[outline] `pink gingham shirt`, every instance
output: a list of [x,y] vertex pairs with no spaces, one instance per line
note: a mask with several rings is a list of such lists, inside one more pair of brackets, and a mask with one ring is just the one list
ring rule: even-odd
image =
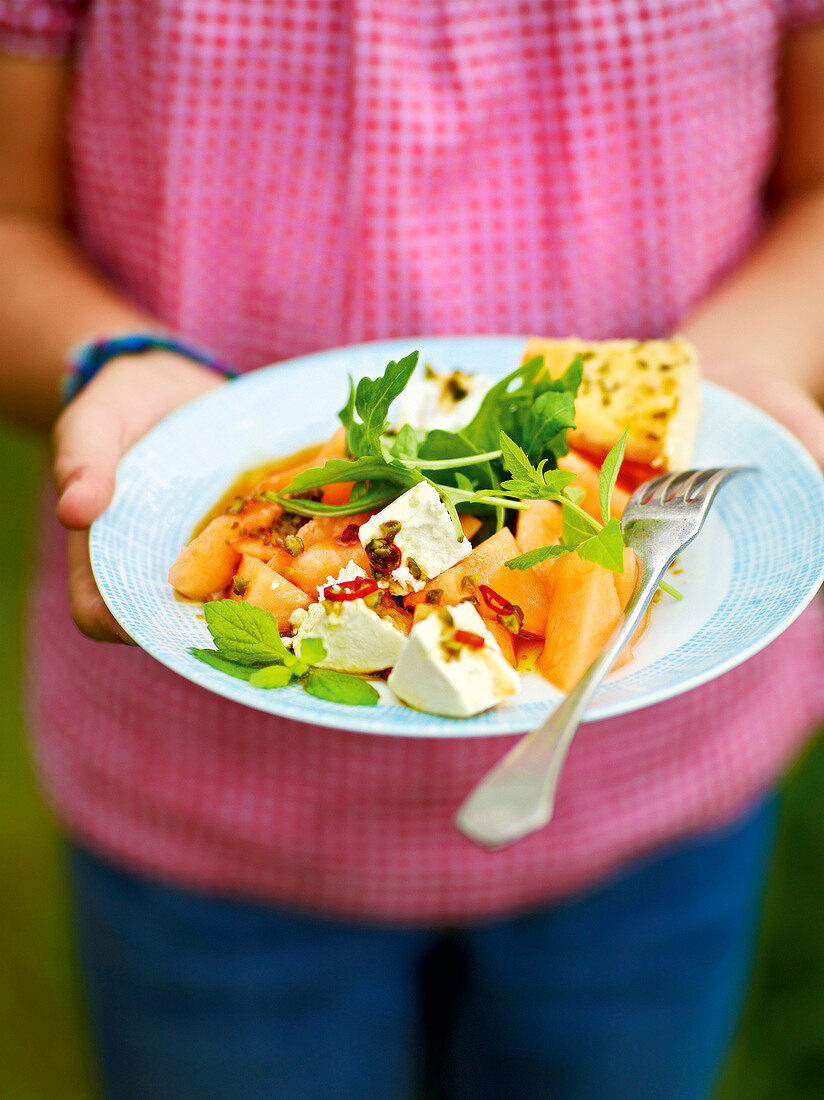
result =
[[[761,228],[759,194],[775,144],[775,75],[781,37],[788,28],[824,16],[822,0],[166,0],[0,0],[0,46],[32,55],[77,52],[71,130],[77,224],[84,250],[128,297],[243,369],[328,346],[374,338],[434,332],[532,332],[597,336],[667,334],[743,255]],[[52,523],[45,537],[32,623],[32,709],[42,774],[55,807],[78,837],[120,861],[171,880],[316,910],[396,920],[451,921],[514,911],[586,888],[655,845],[729,820],[771,784],[824,710],[824,650],[816,607],[764,652],[704,688],[624,718],[587,724],[573,746],[550,827],[500,854],[482,852],[454,830],[451,819],[463,796],[509,745],[509,739],[413,742],[283,722],[213,697],[163,669],[144,653],[88,642],[72,629],[65,595],[64,541]]]

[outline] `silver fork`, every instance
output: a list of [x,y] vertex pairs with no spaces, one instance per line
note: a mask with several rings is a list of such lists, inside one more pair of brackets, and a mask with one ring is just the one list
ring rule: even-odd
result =
[[730,467],[687,471],[660,476],[640,486],[631,496],[622,517],[622,529],[626,543],[635,551],[639,562],[638,580],[623,617],[604,648],[575,687],[545,722],[522,738],[479,783],[457,812],[456,823],[460,831],[483,847],[501,848],[544,826],[551,818],[557,786],[568,749],[589,701],[641,619],[672,560],[698,535],[719,486],[732,475],[753,471],[753,467]]

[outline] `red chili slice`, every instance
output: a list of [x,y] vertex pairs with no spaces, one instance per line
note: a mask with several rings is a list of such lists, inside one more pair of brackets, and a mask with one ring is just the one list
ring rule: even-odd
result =
[[481,584],[479,589],[487,606],[496,614],[508,615],[513,613],[513,605],[487,585]]
[[373,578],[363,577],[328,585],[323,590],[323,599],[335,602],[347,602],[370,595],[378,590],[378,584]]
[[480,635],[476,633],[459,629],[455,631],[454,638],[455,641],[478,650],[485,646],[485,639]]

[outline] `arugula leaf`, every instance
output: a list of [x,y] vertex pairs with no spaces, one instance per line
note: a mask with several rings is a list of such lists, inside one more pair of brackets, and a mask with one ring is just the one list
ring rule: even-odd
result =
[[628,432],[628,428],[607,455],[602,464],[599,476],[599,500],[602,517],[605,525],[610,519],[610,505],[611,497],[618,475],[623,458]]
[[373,685],[355,676],[330,670],[312,669],[309,673],[304,685],[306,691],[311,695],[328,701],[350,705],[362,705],[373,706],[379,702],[379,694]]
[[[350,394],[347,403],[338,414],[346,429],[347,445],[350,454],[356,458],[366,455],[385,455],[381,437],[386,426],[390,406],[403,390],[414,372],[419,354],[417,350],[397,362],[391,361],[382,375],[375,379],[362,377],[355,388],[350,379]],[[356,414],[360,419],[360,424],[355,418]]]
[[280,688],[289,684],[293,675],[293,670],[283,665],[272,665],[258,669],[250,675],[251,686],[270,689]]
[[418,433],[410,424],[404,424],[399,430],[389,451],[390,455],[400,460],[417,459],[422,439],[422,433]]
[[504,464],[516,481],[520,478],[531,484],[540,485],[542,479],[522,448],[520,447],[501,430],[499,437]]
[[282,642],[275,617],[271,613],[245,602],[226,599],[204,603],[204,614],[208,628],[223,658],[242,665],[284,664],[284,657],[292,656]]
[[198,648],[191,648],[189,652],[195,657],[209,666],[236,678],[248,681],[255,671],[254,666],[250,666],[231,661],[221,656],[218,650]]
[[327,655],[324,644],[320,638],[309,637],[302,640],[300,646],[300,659],[308,665],[317,665],[325,659]]

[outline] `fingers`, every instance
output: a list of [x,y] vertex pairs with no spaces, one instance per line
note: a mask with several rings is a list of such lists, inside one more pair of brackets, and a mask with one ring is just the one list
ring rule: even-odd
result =
[[136,644],[117,622],[105,604],[95,582],[90,564],[88,546],[88,530],[72,530],[68,536],[69,590],[73,621],[80,631],[92,640]]
[[59,499],[57,514],[61,523],[72,529],[86,529],[109,505],[114,489],[116,468],[123,451],[122,433],[113,414],[103,415],[93,402],[84,402],[78,399],[77,403],[69,407],[58,420],[54,434],[55,457],[53,471]]

